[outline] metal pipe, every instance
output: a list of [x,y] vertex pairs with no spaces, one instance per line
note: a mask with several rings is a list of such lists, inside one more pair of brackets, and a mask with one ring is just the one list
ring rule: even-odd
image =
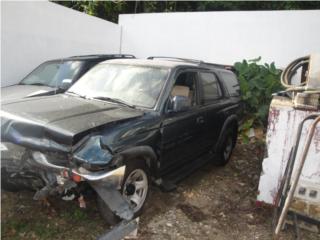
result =
[[278,236],[283,225],[286,216],[290,205],[293,198],[294,194],[296,188],[303,168],[309,149],[317,124],[320,122],[320,116],[314,120],[314,121],[310,127],[307,138],[301,158],[295,175],[293,179],[292,185],[291,185],[288,193],[288,197],[286,199],[283,210],[282,211],[277,225],[275,231],[274,239],[276,239]]
[[[287,190],[288,186],[290,183],[292,175],[292,173],[295,162],[296,157],[300,142],[302,130],[304,125],[306,121],[311,119],[315,119],[320,115],[318,114],[310,114],[302,120],[298,127],[297,134],[295,137],[294,146],[293,144],[292,151],[292,155],[291,155],[287,164],[288,164],[287,181],[284,182],[283,190],[285,190],[285,195],[287,194]],[[280,207],[282,207],[281,204]],[[276,206],[278,206],[277,204]]]
[[275,207],[280,207],[281,210],[283,206],[283,195],[286,196],[288,191],[288,189],[287,189],[291,179],[293,167],[295,162],[297,151],[299,147],[301,136],[302,130],[304,125],[307,120],[315,119],[320,115],[318,114],[311,114],[306,117],[299,123],[297,132],[296,133],[295,138],[293,142],[293,145],[290,152],[289,157],[285,171],[283,175],[283,178],[280,185],[276,199],[274,203]]

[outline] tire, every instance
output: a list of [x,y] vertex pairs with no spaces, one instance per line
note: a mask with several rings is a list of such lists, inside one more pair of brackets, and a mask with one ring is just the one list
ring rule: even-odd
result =
[[231,157],[233,149],[234,149],[236,141],[237,133],[237,132],[236,128],[229,128],[224,135],[222,139],[221,144],[218,150],[217,151],[216,157],[214,163],[218,166],[225,166],[229,161]]
[[[133,209],[134,213],[134,218],[140,216],[143,211],[143,209],[148,197],[150,189],[150,181],[148,168],[144,162],[132,161],[130,164],[126,165],[126,169],[121,189],[120,191],[130,204]],[[120,222],[122,220],[114,214],[98,194],[97,202],[99,210],[102,216],[110,225],[114,225]],[[139,189],[136,187],[139,186]]]

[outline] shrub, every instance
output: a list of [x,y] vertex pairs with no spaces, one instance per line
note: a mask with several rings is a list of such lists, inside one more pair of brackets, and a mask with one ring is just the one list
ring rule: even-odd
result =
[[236,62],[234,65],[236,72],[238,78],[240,83],[240,87],[242,92],[242,99],[244,103],[245,123],[244,122],[245,128],[266,126],[269,106],[272,98],[272,94],[279,91],[283,89],[280,80],[281,70],[276,68],[274,62],[270,64],[259,64],[261,57],[249,61]]

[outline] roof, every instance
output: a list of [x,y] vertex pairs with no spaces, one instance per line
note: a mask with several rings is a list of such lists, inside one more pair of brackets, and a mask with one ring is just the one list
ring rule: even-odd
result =
[[109,60],[106,62],[101,63],[114,63],[118,64],[135,65],[139,65],[155,67],[161,67],[172,68],[178,66],[190,66],[199,67],[199,65],[194,63],[184,62],[180,61],[164,60],[160,60],[142,59],[112,59],[114,60]]
[[147,59],[115,59],[109,60],[104,63],[113,63],[131,65],[139,65],[155,67],[160,67],[173,68],[179,66],[188,66],[195,67],[203,69],[215,69],[220,71],[229,72],[234,72],[234,67],[230,65],[227,65],[211,63],[196,60],[188,59],[176,58],[154,57],[150,57]]

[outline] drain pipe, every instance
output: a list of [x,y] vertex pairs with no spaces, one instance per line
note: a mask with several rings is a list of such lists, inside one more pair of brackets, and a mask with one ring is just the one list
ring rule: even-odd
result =
[[308,132],[307,140],[305,144],[303,152],[298,166],[297,171],[293,179],[292,184],[289,190],[288,195],[285,202],[284,207],[279,218],[278,224],[277,224],[274,235],[274,239],[277,239],[284,222],[286,216],[292,200],[294,195],[294,193],[298,183],[303,167],[310,147],[311,141],[313,137],[316,127],[316,126],[320,121],[320,114],[314,121],[310,127],[310,128]]

